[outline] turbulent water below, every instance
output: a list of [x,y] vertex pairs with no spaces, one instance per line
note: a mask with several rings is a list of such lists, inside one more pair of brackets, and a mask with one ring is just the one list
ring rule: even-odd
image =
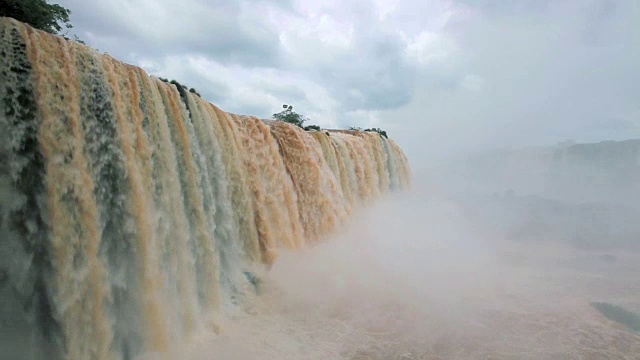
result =
[[580,250],[556,242],[515,243],[493,234],[481,233],[452,204],[414,194],[387,199],[377,206],[362,213],[352,226],[329,242],[294,254],[284,254],[269,274],[264,275],[259,294],[244,310],[222,321],[224,330],[220,333],[202,332],[181,355],[191,359],[517,359],[640,359],[640,334],[603,316],[590,303],[596,301],[610,302],[640,314],[640,254],[612,250],[606,253]]

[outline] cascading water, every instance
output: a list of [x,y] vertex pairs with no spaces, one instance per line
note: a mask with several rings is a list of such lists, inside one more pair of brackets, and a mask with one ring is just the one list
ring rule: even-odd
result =
[[229,114],[183,89],[148,76],[142,69],[125,64],[82,45],[33,29],[12,19],[0,19],[0,336],[0,346],[10,358],[128,359],[147,351],[166,352],[194,332],[203,315],[234,306],[249,280],[245,275],[260,264],[272,265],[280,248],[297,248],[322,238],[343,224],[356,205],[370,200],[387,191],[409,187],[410,175],[406,157],[393,141],[372,133],[339,131],[307,132],[291,125]]

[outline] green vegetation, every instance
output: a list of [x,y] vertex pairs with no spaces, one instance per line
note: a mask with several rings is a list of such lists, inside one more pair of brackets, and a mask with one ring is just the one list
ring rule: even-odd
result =
[[283,107],[284,110],[278,113],[272,115],[273,119],[286,122],[297,126],[304,129],[304,123],[309,120],[309,119],[304,116],[293,111],[293,106],[284,104]]
[[371,128],[363,129],[360,127],[353,126],[349,127],[349,130],[356,131],[375,132],[376,132],[385,138],[388,138],[386,131],[383,130],[379,128]]
[[[310,120],[303,115],[297,113],[293,111],[293,106],[284,104],[283,107],[284,110],[278,113],[272,115],[273,119],[286,122],[297,126],[307,131],[321,131],[320,126],[316,125],[310,125],[304,126],[305,121],[306,122]],[[327,136],[330,133],[326,132]]]
[[[13,18],[17,20],[28,24],[35,28],[48,32],[52,34],[60,35],[67,39],[66,35],[73,26],[70,22],[70,17],[71,11],[57,4],[49,4],[47,0],[0,0],[0,16]],[[75,34],[72,39],[84,44]]]
[[[305,121],[306,122],[310,120],[304,116],[293,111],[293,106],[291,105],[284,104],[283,107],[284,110],[278,113],[272,115],[273,119],[286,122],[294,125],[298,126],[306,131],[321,131],[320,126],[316,125],[312,125],[304,126]],[[386,131],[379,128],[371,128],[363,129],[359,127],[351,126],[349,130],[357,131],[376,132],[382,137],[388,138]],[[329,132],[325,132],[328,136],[329,136]]]
[[193,87],[189,88],[175,80],[168,80],[167,78],[159,77],[158,78],[158,79],[164,82],[173,84],[177,87],[179,91],[186,91],[188,88],[188,91],[200,97],[202,97],[199,92],[196,91]]
[[364,131],[369,132],[376,132],[382,136],[386,138],[388,138],[386,131],[383,130],[379,128],[369,128],[364,130]]
[[61,35],[63,28],[69,29],[73,27],[70,22],[69,18],[71,11],[57,4],[49,4],[47,0],[2,0],[0,3],[0,15],[13,18],[26,23],[36,28],[53,34],[57,34]]

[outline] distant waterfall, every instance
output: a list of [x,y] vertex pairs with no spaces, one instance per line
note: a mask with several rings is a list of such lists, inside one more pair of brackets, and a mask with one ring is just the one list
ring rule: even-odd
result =
[[401,150],[393,141],[373,133],[350,131],[306,131],[288,124],[226,113],[192,93],[147,75],[141,68],[125,64],[82,45],[37,30],[4,17],[0,21],[0,338],[0,347],[10,358],[129,359],[145,351],[169,351],[174,343],[193,333],[203,314],[234,305],[248,281],[244,273],[259,264],[273,264],[280,248],[298,248],[321,239],[343,224],[356,207],[390,190],[407,188],[411,179],[407,160]]

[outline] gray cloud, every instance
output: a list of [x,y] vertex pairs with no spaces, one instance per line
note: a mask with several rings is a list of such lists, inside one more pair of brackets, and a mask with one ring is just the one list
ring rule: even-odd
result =
[[469,148],[545,144],[571,138],[581,142],[640,137],[640,71],[637,66],[640,61],[640,33],[635,25],[640,23],[640,10],[634,0],[609,1],[605,0],[539,0],[503,1],[491,0],[363,1],[211,1],[187,0],[179,4],[165,0],[91,2],[76,0],[62,0],[61,4],[71,9],[75,31],[91,45],[160,76],[171,77],[197,89],[205,97],[228,111],[268,117],[287,102],[322,126],[377,126],[387,129],[418,162]]
[[[180,66],[177,64],[171,67],[171,79],[187,79],[190,81],[182,83],[187,86],[195,88],[203,97],[215,103],[221,102],[232,95],[231,85],[220,79],[213,77],[208,77],[200,71],[195,66]],[[188,60],[181,61],[179,57],[176,61],[180,64],[188,64]],[[153,73],[158,76],[163,76],[162,71],[154,72]]]
[[[406,52],[407,44],[400,30],[380,19],[380,11],[368,2],[357,1],[321,8],[322,15],[311,15],[311,21],[298,27],[294,23],[302,19],[287,19],[295,25],[284,29],[282,37],[289,56],[288,66],[305,75],[328,89],[337,101],[341,112],[365,110],[370,111],[395,108],[405,105],[410,101],[417,68],[407,61]],[[304,26],[312,26],[317,31],[309,33],[304,31]],[[302,12],[298,15],[304,17],[309,15]]]
[[280,83],[276,82],[271,82],[263,80],[256,85],[260,88],[282,100],[283,104],[296,104],[307,100],[306,94],[300,87],[293,84]]
[[370,38],[362,40],[363,44],[337,64],[320,69],[319,74],[322,80],[339,98],[345,111],[351,111],[363,109],[370,110],[380,110],[399,107],[409,102],[413,89],[415,75],[418,71],[407,64],[403,57],[403,53],[405,45],[399,37],[382,34],[372,34]]
[[260,7],[269,5],[263,2],[257,2],[251,7],[246,2],[185,0],[178,2],[165,0],[132,2],[121,0],[105,2],[90,2],[82,0],[64,0],[59,2],[72,10],[72,20],[79,35],[101,50],[106,51],[131,61],[137,57],[156,57],[190,54],[207,56],[222,63],[235,64],[252,67],[257,66],[276,66],[279,62],[279,44],[278,35],[259,11]]
[[[160,70],[167,57],[185,56],[203,56],[212,61],[232,67],[275,69],[300,75],[326,89],[335,100],[336,111],[371,111],[401,107],[410,101],[417,68],[406,61],[406,43],[400,32],[381,23],[378,10],[364,2],[320,6],[321,15],[311,13],[304,2],[295,6],[291,1],[225,1],[207,2],[188,0],[176,5],[174,1],[153,1],[129,2],[124,0],[96,3],[77,0],[63,0],[61,4],[72,9],[72,19],[80,36],[99,49],[128,62],[158,65]],[[294,84],[264,82],[253,84],[257,92],[267,92],[283,101],[304,103],[306,96],[304,91]],[[324,23],[326,19],[344,24],[351,29],[350,38],[345,46],[321,39],[328,29]],[[199,71],[180,70],[181,81],[200,85],[202,94],[212,95],[211,100],[224,100],[220,94],[206,90],[206,84],[194,77]],[[311,28],[313,33],[300,35]],[[284,46],[289,39],[289,47]]]
[[[635,64],[640,63],[640,54],[635,50],[640,44],[639,35],[632,24],[640,23],[640,11],[633,1],[619,1],[613,6],[604,6],[598,1],[576,1],[550,2],[544,7],[525,8],[525,2],[517,2],[521,9],[508,11],[490,6],[468,7],[463,1],[462,6],[466,11],[466,21],[458,22],[444,32],[458,44],[459,52],[455,56],[462,59],[449,74],[448,80],[459,80],[456,87],[444,88],[439,83],[435,84],[431,73],[423,74],[411,105],[388,113],[386,118],[403,119],[394,124],[397,133],[418,162],[457,151],[498,146],[520,146],[555,143],[570,138],[583,142],[640,137],[638,95],[640,91],[640,71]],[[467,75],[482,79],[474,90],[464,86]],[[422,119],[413,122],[406,119]]]
[[566,5],[577,1],[573,0],[489,0],[456,0],[457,3],[481,12],[485,16],[493,17],[496,16],[519,16],[525,14],[541,14],[553,12],[554,8],[566,6]]

